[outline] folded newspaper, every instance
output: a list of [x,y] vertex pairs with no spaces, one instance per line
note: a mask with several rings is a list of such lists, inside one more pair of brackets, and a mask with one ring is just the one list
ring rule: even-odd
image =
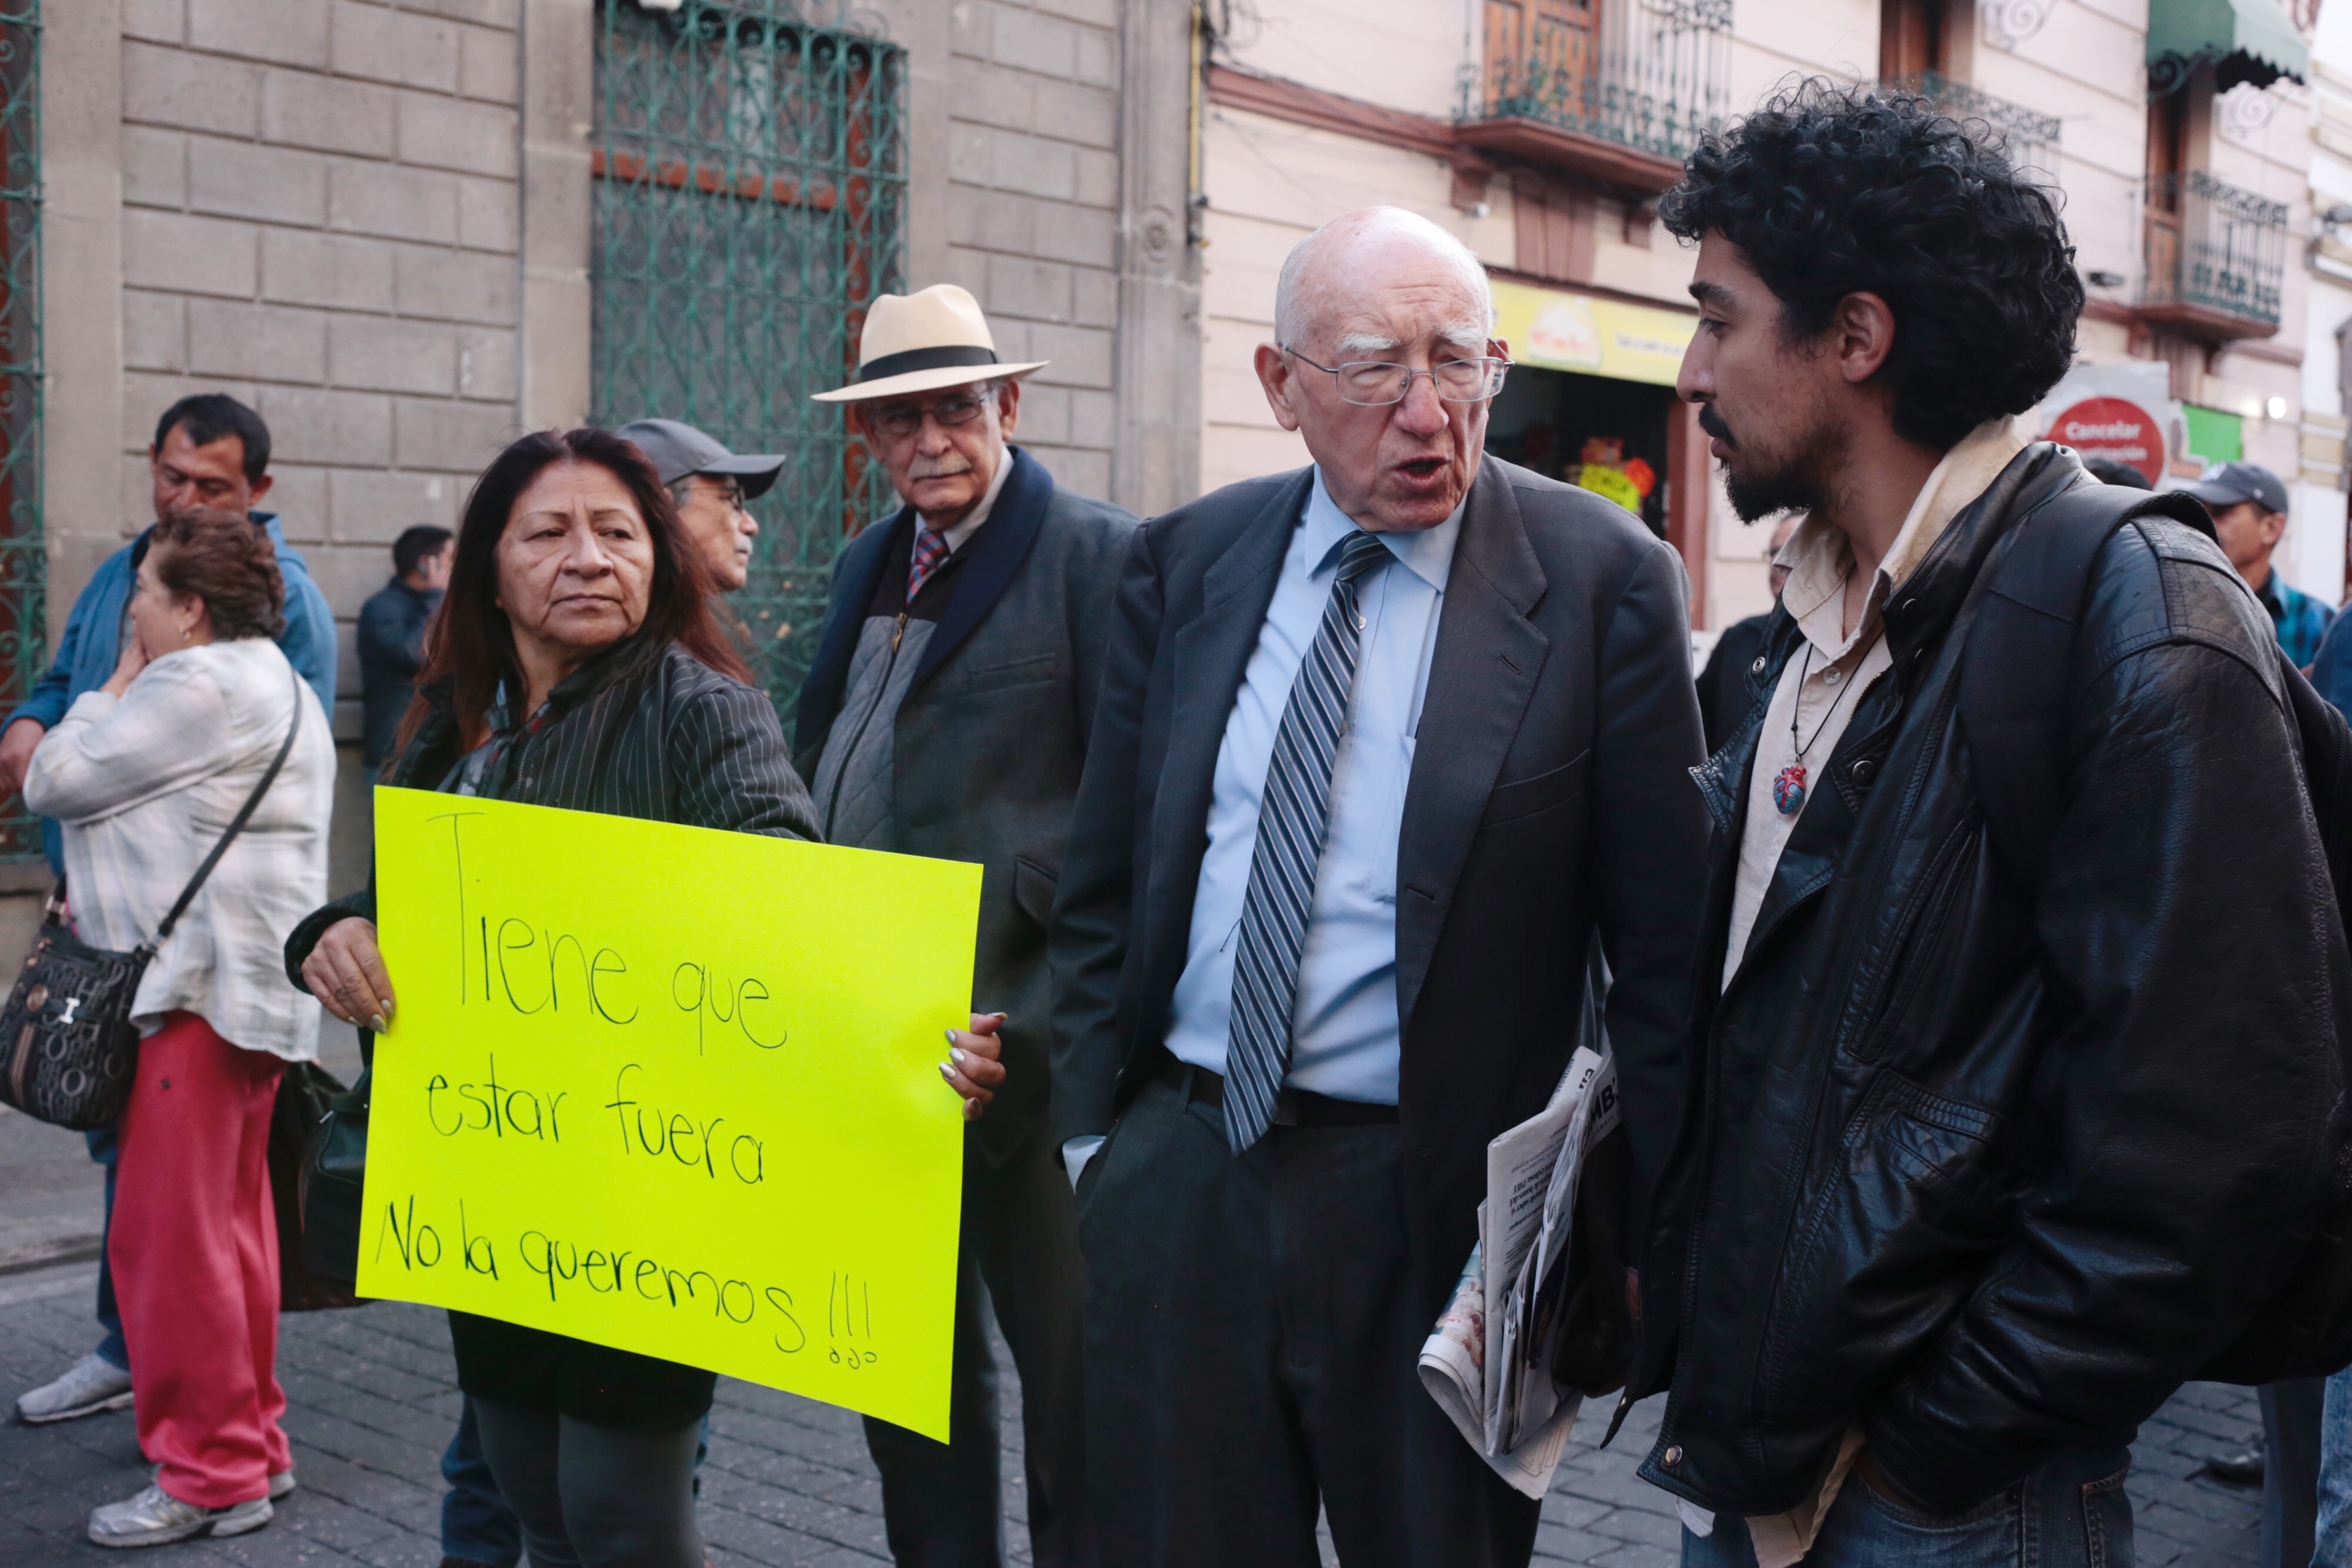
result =
[[1604,1041],[1601,1052],[1580,1045],[1552,1098],[1541,1112],[1489,1142],[1487,1195],[1478,1211],[1478,1237],[1452,1298],[1420,1353],[1421,1380],[1468,1442],[1509,1485],[1533,1499],[1546,1494],[1583,1399],[1562,1361],[1568,1302],[1578,1282],[1569,1279],[1577,1200],[1589,1153],[1616,1129],[1621,1119],[1614,1065]]

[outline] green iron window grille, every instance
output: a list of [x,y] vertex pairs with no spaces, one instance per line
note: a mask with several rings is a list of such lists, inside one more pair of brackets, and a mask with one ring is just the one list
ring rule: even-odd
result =
[[2145,270],[2141,305],[2143,313],[2204,335],[2225,338],[2268,335],[2279,326],[2287,244],[2288,206],[2197,171],[2150,176],[2144,227]]
[[1529,120],[1659,158],[1680,161],[1702,136],[1721,124],[1727,100],[1732,17],[1731,0],[1484,0],[1486,67],[1465,77],[1462,118]]
[[[45,551],[42,524],[40,454],[41,370],[39,329],[40,150],[38,118],[39,0],[0,0],[0,714],[22,701],[45,668]],[[29,860],[42,854],[39,820],[13,796],[0,809],[0,859]]]
[[804,21],[795,0],[687,0],[673,11],[641,10],[632,0],[604,0],[596,50],[597,105],[593,136],[593,409],[597,422],[614,426],[644,416],[678,418],[740,452],[781,452],[788,460],[775,487],[751,506],[761,524],[748,585],[732,600],[751,636],[758,673],[787,721],[820,633],[832,559],[846,534],[897,502],[838,408],[808,396],[849,379],[866,307],[877,294],[898,289],[906,200],[902,50],[884,41]]

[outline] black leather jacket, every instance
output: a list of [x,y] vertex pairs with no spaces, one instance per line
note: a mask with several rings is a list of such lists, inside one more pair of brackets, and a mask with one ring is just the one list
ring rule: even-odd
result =
[[[2284,1277],[2326,1205],[2348,1128],[2336,1033],[2352,983],[2322,847],[2304,794],[2268,619],[2209,538],[2168,519],[2126,524],[2099,558],[2070,681],[2066,804],[2037,899],[2011,884],[1987,845],[1955,699],[1969,590],[2015,519],[2084,477],[2071,452],[2032,446],[1950,525],[1885,611],[1894,668],[1866,691],[1784,851],[1731,985],[1717,991],[1760,703],[1696,775],[1715,819],[1713,873],[1690,1039],[1690,1097],[1661,1182],[1644,1289],[1648,1336],[1632,1389],[1672,1394],[1643,1478],[1705,1506],[1750,1515],[1784,1511],[1807,1497],[1857,1421],[1892,1482],[1937,1511],[1968,1509],[2065,1449],[2122,1447],[2171,1391],[2236,1333]],[[1780,614],[1750,687],[1769,693],[1801,637]]]

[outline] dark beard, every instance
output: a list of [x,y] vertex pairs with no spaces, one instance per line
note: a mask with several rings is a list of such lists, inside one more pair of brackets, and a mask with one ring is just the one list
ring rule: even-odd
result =
[[1800,449],[1783,456],[1744,455],[1735,442],[1733,457],[1723,460],[1727,496],[1736,513],[1745,522],[1754,522],[1789,510],[1820,511],[1827,503],[1826,476],[1832,471],[1842,443],[1834,431],[1825,428],[1816,431]]

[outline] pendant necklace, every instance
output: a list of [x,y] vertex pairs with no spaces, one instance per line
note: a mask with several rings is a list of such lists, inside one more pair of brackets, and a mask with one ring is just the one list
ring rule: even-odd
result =
[[[1792,816],[1801,809],[1807,797],[1808,771],[1803,761],[1811,745],[1817,742],[1845,696],[1856,682],[1848,678],[1845,688],[1836,693],[1828,710],[1821,717],[1811,740],[1801,740],[1799,722],[1804,682],[1809,676],[1812,644],[1808,638],[1798,686],[1792,702],[1790,735],[1796,760],[1780,771],[1772,782],[1772,798],[1780,814]],[[1876,639],[1876,633],[1864,647],[1864,658]],[[1858,674],[1861,660],[1855,664]]]

